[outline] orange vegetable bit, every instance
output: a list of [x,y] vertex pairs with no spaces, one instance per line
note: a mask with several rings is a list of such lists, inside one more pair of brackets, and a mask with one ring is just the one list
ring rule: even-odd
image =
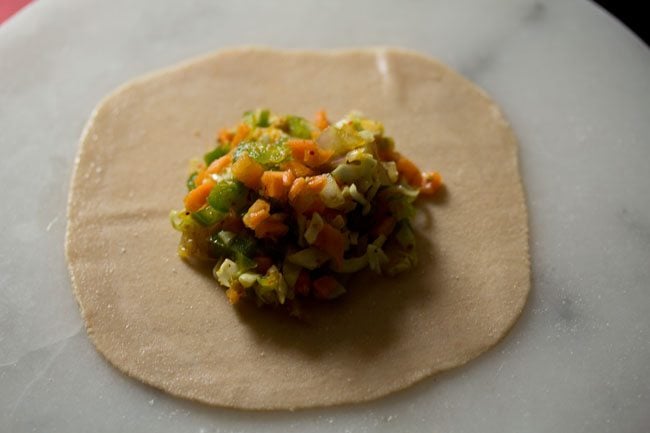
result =
[[257,264],[256,268],[255,268],[258,273],[265,274],[268,270],[273,264],[273,259],[267,256],[258,256],[253,259],[256,263]]
[[330,123],[328,119],[327,118],[326,111],[322,109],[316,113],[315,118],[315,123],[316,127],[322,131],[323,130],[328,127]]
[[304,163],[309,167],[315,168],[320,166],[324,164],[329,161],[334,154],[334,151],[330,150],[325,150],[318,148],[317,149],[305,151],[304,156]]
[[205,171],[207,176],[207,174],[217,174],[221,172],[227,168],[231,164],[232,160],[232,154],[229,153],[213,161],[208,167]]
[[286,170],[290,170],[294,175],[296,177],[312,176],[316,173],[304,164],[300,162],[295,160],[291,160],[283,164],[282,168]]
[[308,188],[314,192],[319,194],[323,190],[327,183],[327,175],[317,175],[319,176],[314,176],[306,178]]
[[288,231],[288,227],[283,221],[284,217],[278,214],[274,214],[260,223],[255,229],[255,236],[258,238],[270,238],[276,240],[280,237],[284,236]]
[[396,164],[398,171],[411,186],[415,187],[420,188],[422,184],[422,174],[418,168],[413,162],[406,158],[401,155]]
[[264,172],[264,168],[258,163],[245,153],[233,163],[231,168],[233,176],[249,188],[254,189],[259,188],[261,178]]
[[345,237],[340,231],[328,223],[324,223],[323,227],[319,233],[314,244],[317,247],[330,255],[337,265],[342,265],[345,245]]
[[231,148],[235,148],[239,143],[247,137],[251,130],[251,128],[247,125],[243,123],[238,125],[236,132],[231,142]]
[[225,292],[228,299],[228,300],[232,306],[233,305],[237,304],[240,299],[241,295],[240,294],[237,290],[232,287],[230,287]]
[[296,160],[304,163],[307,167],[314,168],[324,164],[331,159],[334,153],[333,151],[320,149],[313,140],[305,140],[293,139],[286,142],[292,152],[292,157]]
[[376,236],[383,235],[387,237],[392,233],[396,225],[397,221],[394,217],[390,216],[386,216],[388,217],[383,218],[380,222],[373,227],[371,233]]
[[318,149],[307,149],[309,150],[305,150],[303,156],[303,160],[306,166],[313,168],[318,167],[320,159],[320,155],[319,154]]
[[264,172],[261,178],[262,192],[264,196],[273,198],[282,201],[286,201],[290,188],[296,178],[290,170],[285,171],[268,171]]
[[296,178],[295,174],[290,170],[286,170],[283,172],[282,181],[284,186],[291,187]]
[[441,174],[437,172],[422,172],[422,183],[420,191],[423,195],[433,195],[439,190],[443,183]]
[[316,149],[317,147],[316,143],[312,140],[302,139],[292,139],[287,141],[287,146],[291,149],[292,157],[296,160],[303,161],[305,151],[311,149]]
[[289,194],[289,200],[292,202],[296,201],[298,197],[302,195],[307,188],[307,182],[304,177],[297,177],[294,181],[290,189]]
[[220,129],[217,137],[217,141],[222,144],[227,144],[231,142],[234,137],[234,135],[229,129],[226,128]]
[[325,206],[321,200],[318,194],[323,188],[326,182],[316,178],[320,178],[320,176],[316,176],[309,178],[298,177],[293,183],[289,191],[289,201],[296,212],[303,213],[321,212],[325,210]]
[[338,286],[338,281],[332,276],[327,275],[321,277],[313,281],[314,294],[317,298],[322,299],[331,299],[334,292]]
[[270,204],[262,199],[257,199],[250,207],[242,219],[245,226],[249,228],[254,230],[265,220],[270,217]]
[[299,274],[296,280],[294,287],[295,292],[306,297],[309,293],[311,288],[311,280],[308,270],[302,269]]
[[197,186],[203,184],[203,183],[205,180],[206,179],[210,179],[208,175],[207,170],[203,169],[205,170],[201,170],[196,176],[194,180],[195,185]]
[[184,200],[185,209],[192,212],[195,212],[205,205],[207,198],[215,184],[211,181],[209,181],[199,185],[187,194]]

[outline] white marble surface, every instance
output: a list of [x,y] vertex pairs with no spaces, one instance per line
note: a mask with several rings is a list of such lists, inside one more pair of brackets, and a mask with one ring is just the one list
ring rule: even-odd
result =
[[[66,0],[39,0],[0,28],[0,200],[3,218],[0,233],[0,432],[255,432],[646,432],[650,430],[650,50],[621,25],[587,1],[478,0],[381,2],[333,0],[314,2]],[[254,413],[210,408],[168,397],[121,375],[101,359],[87,339],[70,288],[63,255],[66,195],[79,134],[92,108],[104,94],[131,77],[218,48],[243,44],[307,48],[388,45],[409,47],[436,56],[479,83],[502,105],[521,140],[521,164],[530,210],[534,289],[523,317],[503,343],[471,364],[371,404],[291,413]]]

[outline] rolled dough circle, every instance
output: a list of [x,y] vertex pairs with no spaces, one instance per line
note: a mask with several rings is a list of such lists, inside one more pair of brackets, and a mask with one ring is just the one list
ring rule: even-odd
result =
[[[523,310],[530,286],[527,219],[525,201],[518,168],[516,138],[496,105],[478,87],[438,62],[415,53],[393,49],[302,52],[246,48],[220,52],[134,80],[102,100],[84,131],[70,193],[66,251],[74,290],[91,340],[108,361],[126,374],[176,396],[220,406],[254,409],[291,409],[366,401],[399,390],[436,373],[465,363],[499,342]],[[169,210],[181,208],[188,160],[207,151],[217,129],[235,123],[244,110],[265,106],[276,112],[309,116],[324,107],[333,120],[354,109],[385,123],[386,135],[394,137],[399,151],[414,160],[422,169],[441,171],[447,186],[445,195],[435,203],[423,202],[417,220],[421,264],[414,272],[394,278],[359,277],[340,302],[309,308],[307,324],[248,304],[234,309],[211,276],[182,262],[175,254],[180,235],[169,226]]]

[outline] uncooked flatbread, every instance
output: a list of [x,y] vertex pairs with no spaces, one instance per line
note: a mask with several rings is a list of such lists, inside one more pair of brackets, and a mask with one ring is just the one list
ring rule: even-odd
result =
[[[116,367],[132,377],[177,396],[220,406],[254,409],[285,409],[333,405],[373,399],[406,387],[430,375],[465,363],[497,343],[521,314],[530,286],[526,207],[518,170],[516,139],[497,106],[477,87],[435,60],[393,48],[326,52],[291,52],[254,49],[238,49],[215,54],[132,81],[106,98],[94,112],[84,133],[70,195],[67,254],[73,285],[89,334],[97,349]],[[398,150],[418,163],[423,170],[440,170],[447,186],[446,195],[435,203],[423,203],[418,223],[421,264],[414,272],[391,279],[362,275],[340,301],[310,309],[308,324],[246,304],[234,309],[212,276],[182,262],[176,254],[180,234],[170,228],[169,209],[182,207],[188,159],[206,152],[218,128],[236,123],[244,110],[267,106],[275,112],[309,116],[324,107],[333,120],[355,109],[384,122],[387,134],[395,138]]]

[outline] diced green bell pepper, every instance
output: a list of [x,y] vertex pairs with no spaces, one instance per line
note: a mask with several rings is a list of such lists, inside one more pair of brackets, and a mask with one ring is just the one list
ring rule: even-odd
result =
[[295,116],[287,116],[288,134],[294,137],[305,139],[311,139],[311,128],[308,121],[301,117]]
[[246,124],[253,128],[258,127],[267,127],[270,125],[269,121],[270,115],[270,111],[267,109],[258,109],[254,111],[248,111],[243,114],[242,121]]
[[218,257],[226,257],[230,248],[228,246],[233,237],[228,236],[224,236],[224,234],[232,234],[231,232],[223,231],[223,230],[216,233],[212,234],[209,239],[209,244],[214,255]]
[[206,205],[201,209],[197,211],[192,213],[192,217],[200,224],[204,226],[209,227],[219,222],[224,218],[226,214],[215,209],[211,205]]
[[209,240],[212,251],[217,257],[226,257],[234,261],[240,270],[245,271],[256,267],[256,262],[250,258],[254,255],[257,249],[257,243],[253,238],[245,234],[236,234],[223,230],[212,235]]
[[240,210],[245,206],[248,189],[240,182],[233,180],[222,180],[216,184],[208,196],[207,200],[210,205],[217,210],[226,213],[231,209]]
[[254,238],[245,234],[241,233],[234,238],[230,244],[231,249],[236,253],[239,253],[249,257],[253,256],[257,249],[257,244]]
[[204,160],[207,166],[208,166],[215,160],[225,155],[229,152],[229,146],[225,145],[220,145],[211,151],[205,154],[204,156]]
[[257,243],[254,238],[243,233],[239,233],[232,241],[229,246],[233,257],[240,269],[246,270],[255,268],[258,264],[250,258],[254,256],[258,248]]
[[260,110],[258,115],[257,122],[257,126],[262,127],[267,127],[270,125],[269,121],[270,115],[270,111],[267,109],[262,109],[264,110]]
[[266,142],[258,140],[247,140],[239,144],[234,154],[234,160],[237,160],[245,153],[255,161],[263,165],[266,169],[280,164],[289,160],[291,154],[290,150],[286,144],[286,139],[282,139],[272,142]]
[[188,191],[191,191],[196,188],[197,185],[196,185],[195,181],[196,177],[198,174],[199,173],[195,171],[190,174],[186,182],[186,184]]

